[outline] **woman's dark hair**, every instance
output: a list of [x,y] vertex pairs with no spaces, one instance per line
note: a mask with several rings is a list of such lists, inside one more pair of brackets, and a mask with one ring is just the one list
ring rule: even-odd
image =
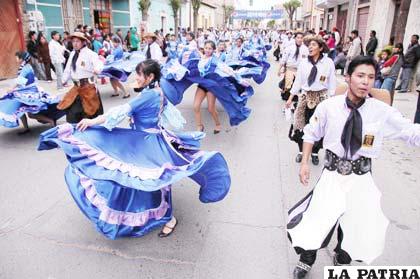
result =
[[121,40],[118,35],[112,37],[112,42],[117,43],[121,43]]
[[111,38],[111,34],[106,34],[104,35],[103,36],[103,40],[106,40],[107,38]]
[[376,69],[376,63],[374,59],[372,57],[359,55],[360,56],[356,56],[351,62],[348,67],[348,71],[347,72],[350,77],[352,74],[358,66],[363,65],[369,65]]
[[322,48],[321,54],[322,53],[329,53],[329,48],[325,42],[323,41],[321,41],[317,39],[316,39],[313,38],[308,40],[308,44],[313,41],[317,43],[320,48]]
[[205,41],[204,45],[210,44],[213,50],[217,49],[216,48],[216,46],[214,42],[209,40]]
[[399,49],[399,50],[398,54],[402,54],[404,49],[403,44],[401,43],[396,43],[394,47]]
[[236,41],[239,40],[240,40],[242,44],[244,42],[244,40],[242,37],[238,37],[236,40]]
[[19,51],[15,53],[15,56],[19,58],[20,59],[21,59],[26,62],[30,62],[29,61],[31,57],[29,53],[25,51]]
[[148,59],[140,63],[136,66],[136,71],[138,74],[142,73],[146,76],[151,76],[149,75],[154,74],[154,81],[159,81],[161,76],[161,73],[160,64],[156,61],[152,59]]
[[336,51],[340,53],[341,52],[343,51],[343,47],[340,45],[339,44],[336,48]]
[[58,31],[52,31],[51,34],[51,38],[53,38],[56,34],[60,34],[59,33]]
[[188,32],[187,34],[193,39],[195,39],[195,36],[193,32]]
[[37,40],[38,44],[39,44],[42,37],[44,37],[44,39],[46,39],[43,33],[44,32],[39,32],[37,38]]
[[30,31],[28,34],[28,38],[31,39],[34,34],[36,34],[36,32],[34,31]]

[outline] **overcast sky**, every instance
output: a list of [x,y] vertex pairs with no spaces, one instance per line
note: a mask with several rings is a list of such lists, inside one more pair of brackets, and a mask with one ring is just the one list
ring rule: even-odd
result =
[[253,0],[253,6],[250,6],[249,4],[250,0],[235,0],[235,3],[236,9],[256,10],[267,10],[271,8],[271,6],[273,6],[282,2],[284,1],[280,0]]

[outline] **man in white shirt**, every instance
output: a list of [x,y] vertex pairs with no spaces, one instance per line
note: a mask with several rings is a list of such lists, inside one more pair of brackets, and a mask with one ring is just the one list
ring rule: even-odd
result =
[[302,60],[308,59],[309,51],[307,47],[303,43],[303,33],[297,32],[295,35],[295,44],[291,44],[285,49],[280,62],[280,66],[278,74],[279,76],[284,75],[285,83],[283,94],[283,97],[286,101],[290,96],[289,91],[291,88],[299,65]]
[[348,67],[348,66],[352,60],[354,58],[361,54],[362,54],[362,44],[361,40],[359,36],[358,30],[352,30],[351,33],[352,41],[349,49],[347,53],[346,59],[347,59],[345,70],[345,75]]
[[375,61],[369,57],[358,56],[353,59],[348,68],[346,79],[349,86],[346,94],[331,98],[319,104],[309,123],[304,129],[304,138],[303,157],[299,175],[301,184],[308,185],[310,170],[308,163],[314,143],[322,138],[326,154],[324,170],[312,192],[290,210],[287,231],[293,246],[301,258],[294,271],[293,278],[298,279],[305,278],[316,258],[317,250],[327,246],[336,227],[338,224],[338,242],[333,260],[334,265],[350,264],[355,259],[369,264],[383,252],[387,227],[389,222],[382,211],[380,201],[381,193],[374,183],[371,173],[371,159],[379,157],[383,139],[397,139],[405,141],[409,145],[420,146],[420,126],[403,117],[399,111],[385,103],[369,97],[375,81]]
[[51,59],[51,63],[52,63],[54,67],[57,80],[57,89],[59,90],[63,89],[62,76],[63,78],[63,65],[65,61],[64,53],[66,50],[64,46],[59,42],[60,36],[60,35],[57,31],[53,31],[51,32],[51,36],[52,40],[49,43],[49,52]]
[[94,82],[94,75],[101,73],[103,67],[103,63],[99,59],[98,55],[87,47],[87,39],[83,33],[79,32],[74,32],[71,36],[73,48],[64,72],[62,81],[65,83],[71,78],[74,84],[70,91],[66,93],[66,94],[56,108],[66,111],[66,118],[68,123],[77,123],[84,118],[94,118],[103,113],[103,109],[101,99]]
[[151,59],[155,60],[160,63],[162,62],[163,54],[162,55],[162,50],[156,41],[157,40],[157,36],[153,33],[147,33],[143,36],[147,44],[144,51],[145,51],[146,59]]

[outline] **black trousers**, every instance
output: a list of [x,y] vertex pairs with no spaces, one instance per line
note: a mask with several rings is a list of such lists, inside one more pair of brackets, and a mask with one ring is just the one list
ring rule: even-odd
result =
[[[340,226],[338,226],[337,233],[338,243],[335,249],[334,250],[337,256],[337,260],[339,264],[350,264],[352,260],[348,253],[341,248],[341,244],[343,239],[343,233]],[[296,252],[301,255],[300,256],[300,261],[310,266],[312,266],[314,263],[316,259],[317,254],[317,250],[306,250],[299,248],[295,248]],[[335,229],[335,227],[334,227],[329,234],[323,243],[321,248],[323,248],[327,246],[330,240]]]
[[89,116],[84,112],[81,100],[79,96],[77,96],[74,102],[66,111],[66,120],[68,123],[72,123],[74,124],[80,122],[83,118],[88,118],[92,119],[104,113],[103,108],[102,102],[100,97],[99,92],[97,92],[100,102],[100,106],[98,110],[94,115],[90,116]]

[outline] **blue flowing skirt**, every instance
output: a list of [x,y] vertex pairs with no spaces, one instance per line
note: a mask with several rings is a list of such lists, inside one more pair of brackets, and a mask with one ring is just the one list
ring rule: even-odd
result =
[[227,194],[230,186],[230,177],[227,163],[219,152],[206,152],[197,150],[198,140],[202,137],[202,133],[193,133],[177,134],[164,130],[155,129],[153,133],[120,128],[116,128],[111,131],[99,126],[90,128],[83,132],[78,132],[71,124],[64,124],[51,129],[41,134],[38,150],[46,150],[59,147],[63,150],[69,163],[65,173],[67,185],[74,199],[83,213],[93,222],[97,230],[109,238],[114,239],[120,237],[137,237],[145,234],[169,221],[172,215],[172,207],[170,193],[170,188],[172,184],[188,176],[200,185],[199,200],[205,203],[221,201]]
[[20,87],[9,93],[0,99],[0,125],[9,128],[19,127],[19,120],[25,113],[38,114],[44,115],[54,120],[58,119],[65,115],[65,111],[59,111],[56,107],[60,100],[43,91],[34,84],[24,87]]

